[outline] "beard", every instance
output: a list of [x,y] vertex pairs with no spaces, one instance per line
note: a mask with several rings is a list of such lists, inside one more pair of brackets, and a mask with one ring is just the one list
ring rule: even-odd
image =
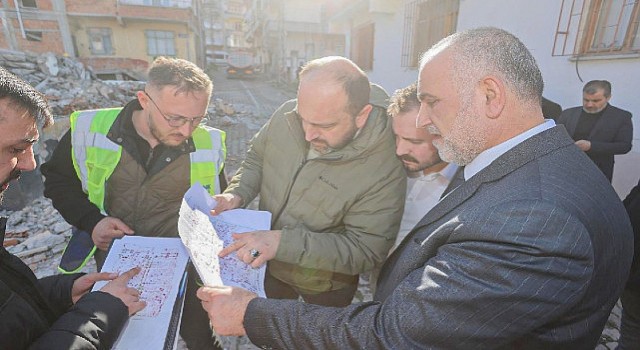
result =
[[5,191],[8,189],[9,185],[10,182],[19,178],[21,174],[21,170],[14,169],[9,175],[0,185],[0,203],[2,203]]
[[323,155],[335,150],[339,150],[343,148],[353,140],[358,130],[354,119],[349,128],[341,138],[334,143],[334,145],[330,145],[327,141],[321,139],[317,139],[310,141],[310,145],[315,151],[321,155]]
[[405,170],[410,173],[422,171],[433,166],[442,162],[442,160],[437,153],[435,156],[427,160],[428,161],[421,162],[417,159],[409,155],[403,155],[398,157],[403,163]]
[[470,106],[464,106],[457,115],[450,133],[447,137],[443,137],[438,128],[432,124],[427,127],[428,132],[434,135],[440,135],[440,138],[433,140],[433,145],[437,148],[441,159],[447,162],[454,163],[460,166],[465,166],[475,159],[483,150],[486,138],[486,131],[480,126],[473,122],[481,118],[472,114]]

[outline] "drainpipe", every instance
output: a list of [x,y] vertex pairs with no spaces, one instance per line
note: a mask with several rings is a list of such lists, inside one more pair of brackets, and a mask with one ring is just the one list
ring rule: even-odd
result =
[[23,39],[26,39],[26,35],[22,19],[19,4],[18,6],[17,0],[14,0],[14,5],[16,9],[17,17],[19,24],[21,32]]

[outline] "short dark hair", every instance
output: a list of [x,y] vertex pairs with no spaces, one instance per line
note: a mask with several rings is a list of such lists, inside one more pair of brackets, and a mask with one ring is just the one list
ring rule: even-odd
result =
[[583,93],[591,94],[596,94],[599,90],[603,90],[605,98],[606,97],[610,97],[611,95],[611,84],[609,81],[605,80],[594,80],[587,82],[583,88]]
[[350,115],[355,116],[369,103],[370,95],[370,87],[369,80],[365,73],[354,63],[350,60],[346,58],[338,56],[328,56],[309,61],[301,70],[299,75],[301,82],[305,76],[312,72],[322,70],[329,73],[334,80],[342,85],[347,95],[348,99],[347,111]]
[[184,59],[163,57],[158,57],[152,63],[148,71],[148,78],[147,85],[160,89],[170,85],[177,88],[176,93],[188,93],[205,91],[210,95],[212,91],[213,87],[212,81],[209,77],[203,70],[193,63]]
[[[10,103],[16,106],[27,110],[29,114],[34,120],[38,124],[46,127],[53,124],[53,117],[49,109],[49,106],[45,96],[25,81],[14,75],[2,67],[0,67],[0,100],[5,99],[9,99]],[[0,116],[1,121],[3,116]]]
[[415,108],[420,108],[420,102],[417,97],[417,82],[414,83],[404,88],[396,90],[390,98],[389,105],[387,109],[387,113],[390,117],[394,117],[401,113],[405,113]]

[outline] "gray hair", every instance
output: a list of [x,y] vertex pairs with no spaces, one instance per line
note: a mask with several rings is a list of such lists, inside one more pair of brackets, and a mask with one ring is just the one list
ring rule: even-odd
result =
[[157,89],[161,89],[167,86],[172,86],[177,88],[176,93],[181,93],[206,92],[211,95],[213,89],[213,85],[211,79],[203,70],[193,63],[184,59],[163,57],[158,57],[153,62],[148,71],[148,78],[147,85]]
[[453,77],[457,88],[466,92],[471,88],[468,80],[479,78],[488,75],[495,75],[502,79],[522,102],[540,105],[544,84],[540,70],[534,58],[524,44],[512,34],[502,29],[491,27],[483,27],[459,32],[446,37],[437,43],[422,56],[420,64],[421,69],[423,65],[437,54],[445,50],[451,50],[453,65]]
[[605,80],[592,80],[585,84],[584,89],[583,87],[583,92],[591,95],[596,93],[600,90],[603,90],[603,94],[607,98],[611,96],[611,85],[609,81]]

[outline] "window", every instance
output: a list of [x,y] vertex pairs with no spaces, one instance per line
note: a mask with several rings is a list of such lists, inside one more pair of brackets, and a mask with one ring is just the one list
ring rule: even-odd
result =
[[111,28],[89,28],[88,31],[89,41],[91,53],[94,55],[113,55],[114,53],[111,38]]
[[402,65],[406,67],[417,67],[421,54],[441,39],[455,32],[456,30],[459,7],[459,0],[417,0],[409,3],[405,6],[405,22],[402,57]]
[[160,31],[148,30],[145,31],[147,43],[147,51],[148,55],[153,56],[175,56],[176,54],[174,37],[174,33],[170,31]]
[[120,4],[133,5],[149,6],[162,7],[167,7],[190,8],[192,5],[192,0],[117,0]]
[[22,7],[27,8],[37,8],[37,4],[36,0],[21,0],[21,3]]
[[640,35],[639,31],[640,11],[640,2],[636,0],[563,0],[560,12],[553,51],[553,56],[570,55],[590,55],[640,53]]
[[369,23],[355,28],[353,32],[353,39],[351,57],[356,64],[363,70],[372,70],[373,68],[374,35],[374,30],[375,28],[373,23]]
[[26,32],[25,30],[26,39],[29,41],[38,41],[38,42],[42,41],[43,35],[42,31],[37,31],[27,30]]

